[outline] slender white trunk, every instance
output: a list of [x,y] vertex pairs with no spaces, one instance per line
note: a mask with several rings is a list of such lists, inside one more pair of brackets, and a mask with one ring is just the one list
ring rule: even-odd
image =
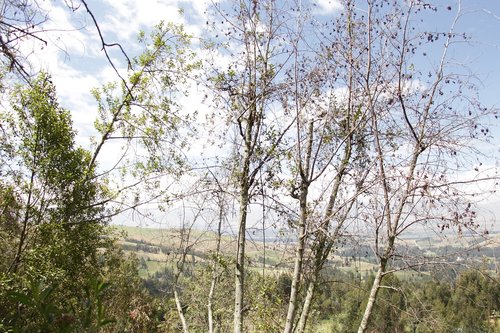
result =
[[[246,231],[247,213],[249,201],[249,195],[251,180],[250,169],[251,161],[254,151],[255,140],[258,135],[259,126],[262,114],[258,112],[257,104],[257,72],[256,74],[257,62],[256,39],[255,31],[251,31],[252,35],[245,41],[248,55],[249,73],[247,90],[246,95],[246,103],[245,108],[248,108],[246,119],[246,127],[243,136],[244,150],[242,166],[240,170],[239,181],[240,199],[239,197],[240,213],[235,272],[235,296],[234,319],[234,333],[243,333],[243,312],[244,290],[245,257]],[[255,24],[257,15],[257,2],[254,2],[250,20]],[[242,126],[239,122],[240,130],[241,131]]]
[[[308,192],[310,184],[310,168],[312,149],[312,144],[314,136],[314,125],[313,121],[308,121],[308,137],[305,156],[304,163],[299,160],[299,168],[301,176],[300,192],[298,197],[299,201],[300,209],[299,227],[298,234],[298,240],[296,250],[294,269],[291,286],[290,297],[286,320],[285,324],[284,333],[293,333],[295,318],[297,311],[297,299],[303,268],[304,252],[307,235],[307,230],[308,208],[307,209]],[[299,159],[301,154],[299,144],[298,149],[298,153]],[[298,122],[296,126],[300,126]]]
[[178,314],[182,324],[183,330],[184,333],[189,333],[189,331],[186,319],[185,318],[184,312],[181,304],[179,295],[177,289],[176,285],[174,288],[174,296]]
[[315,290],[316,284],[316,275],[313,276],[314,280],[309,282],[308,287],[304,301],[300,319],[295,330],[295,333],[303,333],[305,329],[310,311],[310,309],[312,302]]
[[368,301],[359,327],[358,329],[358,333],[362,333],[366,332],[369,320],[371,317],[376,299],[381,283],[382,279],[384,275],[386,266],[386,262],[383,260],[380,264],[371,289]]
[[[224,211],[223,201],[219,195],[219,219],[218,223],[217,236],[215,257],[212,268],[212,279],[207,303],[208,311],[209,333],[214,333],[213,316],[213,299],[215,291],[217,280],[217,275],[218,261],[220,253],[221,234],[222,226]],[[222,193],[222,188],[219,188],[221,191]]]
[[212,304],[213,296],[216,284],[214,279],[212,279],[212,281],[209,294],[207,308],[208,306],[208,319],[209,329],[209,333],[213,333],[214,332],[213,327],[213,315]]

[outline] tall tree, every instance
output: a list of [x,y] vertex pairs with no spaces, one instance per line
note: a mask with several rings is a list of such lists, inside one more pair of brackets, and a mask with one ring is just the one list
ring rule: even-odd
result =
[[[398,250],[397,239],[412,228],[416,230],[456,228],[460,232],[466,228],[474,228],[476,214],[473,189],[463,184],[487,181],[488,177],[474,177],[459,181],[453,180],[473,169],[473,164],[465,158],[471,153],[477,154],[474,145],[485,141],[489,134],[489,129],[481,124],[492,111],[482,106],[475,95],[473,83],[467,75],[452,65],[451,52],[456,43],[467,40],[466,36],[455,31],[456,24],[462,14],[459,2],[453,18],[452,7],[437,7],[418,1],[411,1],[402,6],[386,1],[368,1],[364,15],[358,14],[353,7],[347,7],[347,16],[352,18],[355,42],[359,45],[366,45],[366,50],[361,53],[352,64],[358,75],[357,80],[363,84],[363,102],[370,117],[370,141],[376,166],[368,176],[372,185],[364,197],[363,219],[368,221],[374,240],[374,251],[378,259],[378,269],[358,332],[365,332],[384,276],[402,267],[395,264],[395,259],[403,257],[403,253]],[[443,9],[449,14],[450,26],[449,31],[437,32],[414,27],[415,20]],[[440,54],[436,55],[438,45],[442,45]],[[423,58],[432,64],[426,68]]]
[[[347,224],[354,219],[357,199],[365,189],[364,180],[373,165],[368,158],[366,137],[369,115],[361,97],[362,85],[356,78],[356,69],[351,65],[363,46],[355,44],[353,24],[348,16],[341,15],[332,22],[320,23],[309,18],[307,8],[301,8],[301,22],[295,33],[292,44],[294,48],[293,68],[287,72],[289,82],[284,108],[296,116],[292,155],[288,155],[289,174],[295,177],[287,184],[293,198],[297,199],[299,204],[292,218],[292,225],[297,231],[297,241],[287,318],[284,332],[301,332],[305,330],[316,288],[325,264],[332,253],[341,243]],[[345,3],[346,7],[353,4]]]
[[[69,308],[74,300],[84,296],[83,288],[89,281],[89,277],[96,275],[100,267],[98,249],[108,247],[111,241],[102,238],[106,225],[105,209],[95,203],[100,201],[105,191],[104,186],[95,180],[86,179],[90,153],[75,146],[75,135],[69,113],[59,105],[54,86],[49,75],[42,73],[28,86],[18,86],[14,88],[11,97],[11,109],[1,113],[2,130],[6,140],[1,144],[2,166],[2,199],[5,203],[2,211],[0,229],[12,235],[11,246],[15,249],[2,254],[1,258],[3,270],[0,274],[7,279],[1,291],[4,298],[9,290],[19,291],[29,284],[34,298],[43,296],[48,299],[38,299],[47,306],[44,311],[45,322],[25,308],[25,317],[16,315],[16,304],[6,301],[6,308],[2,310],[2,320],[8,325],[21,326],[29,324],[23,320],[32,317],[31,329],[35,329],[41,320],[41,325],[48,325],[56,316],[48,316],[60,306]],[[56,284],[64,286],[56,298],[53,291]],[[49,305],[49,297],[53,297],[62,303]],[[36,297],[37,291],[43,294]]]
[[[239,204],[239,209],[235,277],[234,332],[242,333],[244,313],[248,310],[245,305],[245,254],[248,212],[257,183],[259,172],[266,167],[277,151],[278,147],[291,123],[283,123],[279,114],[272,115],[273,103],[277,98],[280,89],[278,83],[280,72],[288,59],[285,55],[286,46],[283,42],[283,21],[276,1],[240,1],[234,6],[232,14],[228,14],[219,4],[215,5],[216,20],[227,24],[228,28],[222,28],[221,35],[226,36],[232,61],[226,68],[215,69],[216,73],[212,79],[219,104],[228,112],[228,118],[236,135],[233,149],[234,155],[232,159],[235,163],[233,169]],[[223,44],[215,51],[224,54]]]

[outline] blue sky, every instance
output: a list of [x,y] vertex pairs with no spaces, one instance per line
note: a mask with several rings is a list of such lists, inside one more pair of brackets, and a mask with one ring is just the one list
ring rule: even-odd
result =
[[[465,53],[456,56],[468,60],[467,67],[481,79],[483,88],[481,92],[482,101],[486,104],[500,106],[500,8],[500,1],[482,0],[474,1],[468,0],[462,2],[463,15],[458,22],[457,30],[462,31],[471,37],[471,43],[472,47],[465,45],[456,49],[455,52],[460,53]],[[436,15],[431,22],[438,28],[442,27],[440,15]],[[453,10],[457,5],[451,5]],[[452,1],[447,1],[446,3],[452,3]]]
[[[110,69],[104,58],[95,28],[81,6],[76,12],[72,12],[60,4],[51,1],[44,4],[49,12],[51,28],[61,30],[50,32],[49,37],[55,44],[33,55],[31,60],[35,60],[41,67],[49,70],[55,77],[55,81],[64,104],[75,113],[75,121],[81,124],[81,134],[86,136],[91,129],[87,124],[90,117],[78,115],[79,109],[94,106],[92,99],[88,94],[89,89],[117,78]],[[203,15],[209,4],[206,0],[147,0],[139,2],[132,0],[90,0],[88,3],[99,23],[107,42],[119,42],[130,55],[138,54],[139,50],[136,36],[140,30],[147,30],[162,20],[184,24],[187,30],[194,35],[202,35],[206,19]],[[458,46],[454,51],[458,57],[482,82],[481,96],[485,104],[500,105],[500,14],[500,1],[484,0],[463,0],[461,4],[462,12],[456,31],[467,33],[471,38],[473,47],[469,45]],[[457,9],[457,1],[452,0],[444,1],[430,1],[438,7],[437,12],[427,16],[423,24],[425,29],[440,31],[448,29]],[[318,0],[313,2],[318,19],[328,19],[330,15],[335,15],[339,7],[338,0]],[[117,52],[112,52],[115,63],[125,69],[125,59]],[[182,7],[183,15],[178,13]]]
[[[81,6],[75,13],[71,11],[62,3],[51,1],[43,3],[49,13],[48,31],[47,38],[53,42],[42,50],[36,47],[36,52],[29,57],[32,62],[52,73],[62,104],[72,112],[75,125],[79,133],[78,143],[89,148],[90,138],[94,133],[93,124],[96,114],[96,104],[90,93],[91,89],[110,81],[116,81],[117,77],[105,59],[96,30],[89,17]],[[142,1],[128,0],[89,0],[88,3],[96,18],[107,42],[119,42],[131,57],[141,51],[137,41],[137,35],[140,30],[147,31],[161,20],[184,24],[187,31],[196,36],[203,34],[206,20],[204,13],[211,3],[203,0],[146,0]],[[500,107],[500,1],[492,0],[462,0],[461,5],[461,14],[455,31],[465,33],[472,38],[470,44],[458,45],[452,50],[452,56],[467,67],[478,79],[480,89],[478,93],[483,103],[495,107]],[[458,11],[458,2],[454,0],[431,1],[438,8],[437,12],[426,16],[424,22],[417,22],[421,29],[446,32]],[[318,20],[325,20],[337,14],[340,7],[338,0],[312,0]],[[115,65],[125,75],[126,63],[124,58],[116,49],[112,54]],[[115,146],[109,145],[101,163],[105,165],[113,163]],[[188,108],[198,108],[201,102],[201,96],[195,96],[182,102]],[[496,212],[500,199],[494,198],[488,203]],[[494,142],[500,149],[500,138],[496,138]],[[492,130],[500,137],[499,128]],[[310,1],[304,0],[301,2],[305,5]]]

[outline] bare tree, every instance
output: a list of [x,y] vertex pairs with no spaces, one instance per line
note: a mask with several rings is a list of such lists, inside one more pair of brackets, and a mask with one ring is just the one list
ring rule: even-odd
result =
[[44,12],[37,2],[33,1],[8,0],[1,3],[0,8],[0,54],[3,65],[11,72],[15,73],[28,82],[32,74],[26,59],[27,55],[21,51],[21,44],[27,40],[33,40],[38,42],[45,47],[48,43],[42,35],[44,31],[43,25],[48,19],[48,13]]
[[[245,305],[245,254],[248,212],[259,173],[273,158],[286,132],[293,120],[281,126],[273,125],[272,102],[276,100],[279,87],[277,83],[280,72],[287,60],[282,32],[283,24],[276,2],[272,1],[238,1],[233,10],[233,14],[229,14],[218,4],[214,4],[215,18],[228,27],[221,29],[220,34],[225,37],[230,49],[232,61],[226,68],[216,70],[216,75],[212,79],[219,103],[219,107],[226,109],[237,138],[233,148],[233,174],[236,182],[235,186],[237,190],[239,209],[235,277],[234,332],[242,332],[244,313],[249,310]],[[224,54],[224,49],[220,47],[216,49],[219,55]]]
[[[209,206],[209,198],[202,193],[189,197],[189,202],[182,202],[182,213],[181,222],[178,229],[178,245],[176,253],[174,254],[175,268],[173,286],[173,291],[177,312],[182,325],[183,333],[189,333],[189,327],[185,312],[185,308],[182,303],[181,298],[181,278],[185,272],[185,266],[188,264],[186,260],[188,254],[192,254],[192,250],[197,246],[202,238],[206,236],[205,232],[198,232],[197,235],[193,235],[193,231],[198,223],[203,219],[204,210]],[[218,252],[220,248],[220,238],[219,234],[216,241],[216,248]],[[210,294],[208,298],[210,300]]]
[[[467,42],[467,37],[455,31],[455,25],[462,14],[458,3],[449,31],[437,32],[418,29],[413,25],[415,20],[438,10],[447,10],[451,12],[451,8],[440,8],[418,1],[411,1],[402,6],[396,5],[389,1],[368,1],[365,6],[356,8],[357,2],[349,2],[345,8],[352,25],[355,43],[367,46],[351,65],[356,73],[356,80],[363,85],[362,103],[370,117],[370,143],[373,148],[373,159],[377,165],[367,177],[372,185],[364,192],[362,201],[365,205],[361,218],[369,223],[374,241],[373,249],[378,259],[378,268],[358,332],[366,332],[383,278],[395,268],[395,261],[399,256],[397,240],[411,229],[420,230],[437,227],[444,229],[456,227],[459,231],[475,227],[474,197],[466,183],[476,183],[490,179],[476,175],[464,179],[465,172],[472,171],[474,162],[468,159],[479,154],[474,146],[488,139],[489,130],[481,124],[492,111],[483,107],[474,96],[473,79],[454,65],[457,60],[451,58],[450,51],[456,43]],[[430,56],[442,42],[441,54],[435,58]],[[422,59],[427,59],[431,66],[425,67]]]
[[[297,238],[289,304],[284,332],[301,332],[305,330],[316,288],[326,262],[335,249],[340,245],[344,231],[354,215],[353,209],[360,193],[364,191],[364,178],[373,165],[368,159],[367,146],[365,140],[369,115],[363,105],[361,96],[362,86],[356,79],[356,69],[352,66],[359,48],[353,37],[354,31],[350,17],[335,20],[335,34],[331,34],[331,27],[308,20],[304,14],[302,26],[295,31],[293,68],[288,71],[289,85],[284,108],[296,117],[293,153],[289,159],[290,173],[294,177],[288,185],[292,197],[299,202],[292,227],[297,230]],[[315,32],[312,39],[311,31]]]

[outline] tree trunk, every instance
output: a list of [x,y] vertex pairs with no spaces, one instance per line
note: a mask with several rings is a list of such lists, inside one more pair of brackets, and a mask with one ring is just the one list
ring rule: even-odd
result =
[[28,224],[31,217],[30,212],[32,203],[32,199],[34,188],[35,171],[32,171],[31,174],[28,195],[22,226],[22,229],[20,237],[19,242],[15,256],[8,270],[8,273],[16,273],[18,269],[20,263],[23,250],[27,236],[28,230]]
[[248,191],[249,193],[248,182],[243,181],[240,198],[240,220],[238,236],[236,265],[235,274],[235,298],[234,321],[234,333],[242,333],[243,329],[243,311],[244,289],[244,267],[245,254],[246,232],[246,225],[249,196]]
[[181,304],[179,294],[178,296],[177,286],[174,286],[174,296],[178,314],[182,324],[183,330],[184,333],[189,333],[187,322],[184,315],[184,311]]
[[[213,264],[212,279],[207,303],[208,311],[209,333],[214,333],[213,320],[213,297],[215,290],[217,279],[217,270],[220,251],[221,236],[221,232],[224,212],[223,202],[219,197],[219,219],[218,223],[217,236],[215,258]],[[222,193],[222,188],[219,188],[221,191]]]
[[315,290],[316,284],[316,280],[317,276],[315,273],[313,276],[313,280],[309,282],[307,292],[304,301],[300,319],[295,330],[295,333],[303,333],[305,329],[310,311],[310,309],[312,302]]
[[284,331],[284,333],[291,333],[293,329],[296,312],[297,299],[298,291],[302,273],[303,260],[304,254],[305,242],[307,234],[307,228],[306,224],[307,220],[307,193],[308,191],[307,186],[302,186],[300,197],[300,206],[301,212],[299,230],[299,238],[296,250],[295,263],[291,286],[290,297],[286,321]]
[[371,316],[376,299],[381,283],[383,277],[385,272],[387,259],[382,259],[380,263],[379,268],[375,277],[370,293],[367,305],[366,305],[365,309],[360,325],[358,329],[358,333],[365,333],[367,328],[368,323]]
[[214,291],[215,289],[216,281],[213,277],[212,280],[208,298],[208,305],[207,303],[208,312],[207,317],[208,315],[209,333],[213,333],[214,332],[213,327],[213,316],[212,303]]
[[[304,162],[300,161],[301,155],[300,149],[300,144],[297,146],[298,152],[300,176],[301,176],[299,199],[300,211],[298,239],[296,250],[294,269],[291,286],[290,297],[285,326],[284,333],[289,333],[293,332],[295,318],[297,310],[297,298],[302,272],[305,244],[307,236],[307,231],[308,209],[307,204],[308,196],[308,192],[310,184],[310,167],[312,152],[312,146],[314,135],[314,122],[310,119],[307,130],[308,136]],[[297,121],[297,125],[299,128],[299,124]]]

